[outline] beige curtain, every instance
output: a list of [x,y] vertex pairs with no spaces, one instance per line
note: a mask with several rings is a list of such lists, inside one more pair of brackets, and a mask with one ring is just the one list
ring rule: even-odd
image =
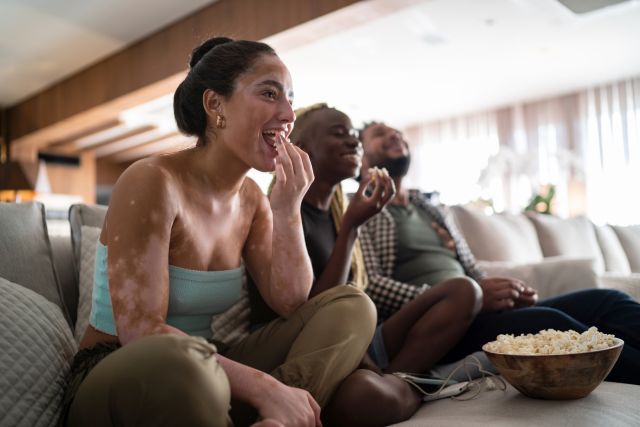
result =
[[490,199],[496,211],[521,211],[533,194],[552,184],[557,188],[553,212],[563,217],[587,213],[595,222],[636,223],[640,222],[640,206],[629,193],[630,184],[640,181],[640,78],[633,78],[557,97],[410,127],[405,132],[413,143],[414,164],[410,176],[413,185],[426,190],[438,190],[444,203],[465,203],[479,199]]

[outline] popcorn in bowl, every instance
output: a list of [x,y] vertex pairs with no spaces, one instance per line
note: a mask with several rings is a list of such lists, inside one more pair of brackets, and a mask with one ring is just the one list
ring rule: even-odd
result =
[[543,399],[576,399],[588,395],[604,380],[615,364],[625,343],[612,335],[602,333],[593,327],[582,333],[572,331],[543,330],[538,333],[517,336],[509,335],[499,335],[496,340],[485,344],[482,348],[491,362],[502,376],[514,387],[526,396]]
[[587,331],[580,333],[572,330],[566,331],[558,331],[553,329],[543,330],[536,334],[530,334],[515,336],[508,334],[499,335],[495,341],[486,344],[486,350],[495,353],[519,355],[554,355],[578,353],[601,350],[609,348],[615,345],[617,341],[614,335],[602,333],[595,327],[591,327]]

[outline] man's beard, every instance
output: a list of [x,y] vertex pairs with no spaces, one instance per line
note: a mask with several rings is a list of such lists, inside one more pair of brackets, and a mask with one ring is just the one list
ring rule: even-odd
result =
[[381,164],[371,165],[381,168],[383,167],[386,168],[391,178],[403,177],[407,174],[410,166],[411,160],[410,153],[406,156],[395,158],[388,158],[378,163]]

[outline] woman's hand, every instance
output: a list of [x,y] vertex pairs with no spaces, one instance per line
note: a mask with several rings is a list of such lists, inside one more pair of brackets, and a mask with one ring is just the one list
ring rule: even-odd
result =
[[[380,212],[385,205],[392,199],[395,194],[395,186],[393,180],[389,177],[388,172],[384,169],[377,169],[369,174],[360,184],[358,190],[349,203],[343,218],[343,225],[348,227],[357,228],[373,216]],[[371,183],[373,186],[373,190],[370,196],[366,195],[366,190]]]
[[268,384],[268,390],[263,390],[258,399],[254,404],[260,415],[266,421],[268,420],[276,422],[285,427],[315,427],[322,426],[320,418],[320,407],[311,395],[307,391],[297,388],[287,386],[275,380]]
[[279,133],[276,137],[276,146],[278,153],[276,160],[275,174],[276,180],[270,195],[270,203],[273,211],[287,210],[293,212],[298,212],[303,198],[314,179],[312,167],[307,153],[285,140],[284,133]]

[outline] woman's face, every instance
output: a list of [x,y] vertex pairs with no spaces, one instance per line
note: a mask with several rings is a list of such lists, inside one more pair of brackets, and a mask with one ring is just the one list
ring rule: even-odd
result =
[[312,112],[311,123],[302,142],[302,148],[309,154],[316,180],[324,180],[331,183],[336,183],[348,178],[355,177],[361,165],[362,147],[356,133],[348,116],[341,112],[333,109],[324,109]]
[[263,171],[274,171],[277,153],[275,143],[276,135],[281,132],[288,138],[295,117],[292,107],[293,94],[291,77],[287,68],[276,55],[262,55],[256,60],[251,68],[236,80],[234,93],[222,102],[222,113],[225,117],[226,125],[224,129],[216,129],[229,149],[250,167]]

